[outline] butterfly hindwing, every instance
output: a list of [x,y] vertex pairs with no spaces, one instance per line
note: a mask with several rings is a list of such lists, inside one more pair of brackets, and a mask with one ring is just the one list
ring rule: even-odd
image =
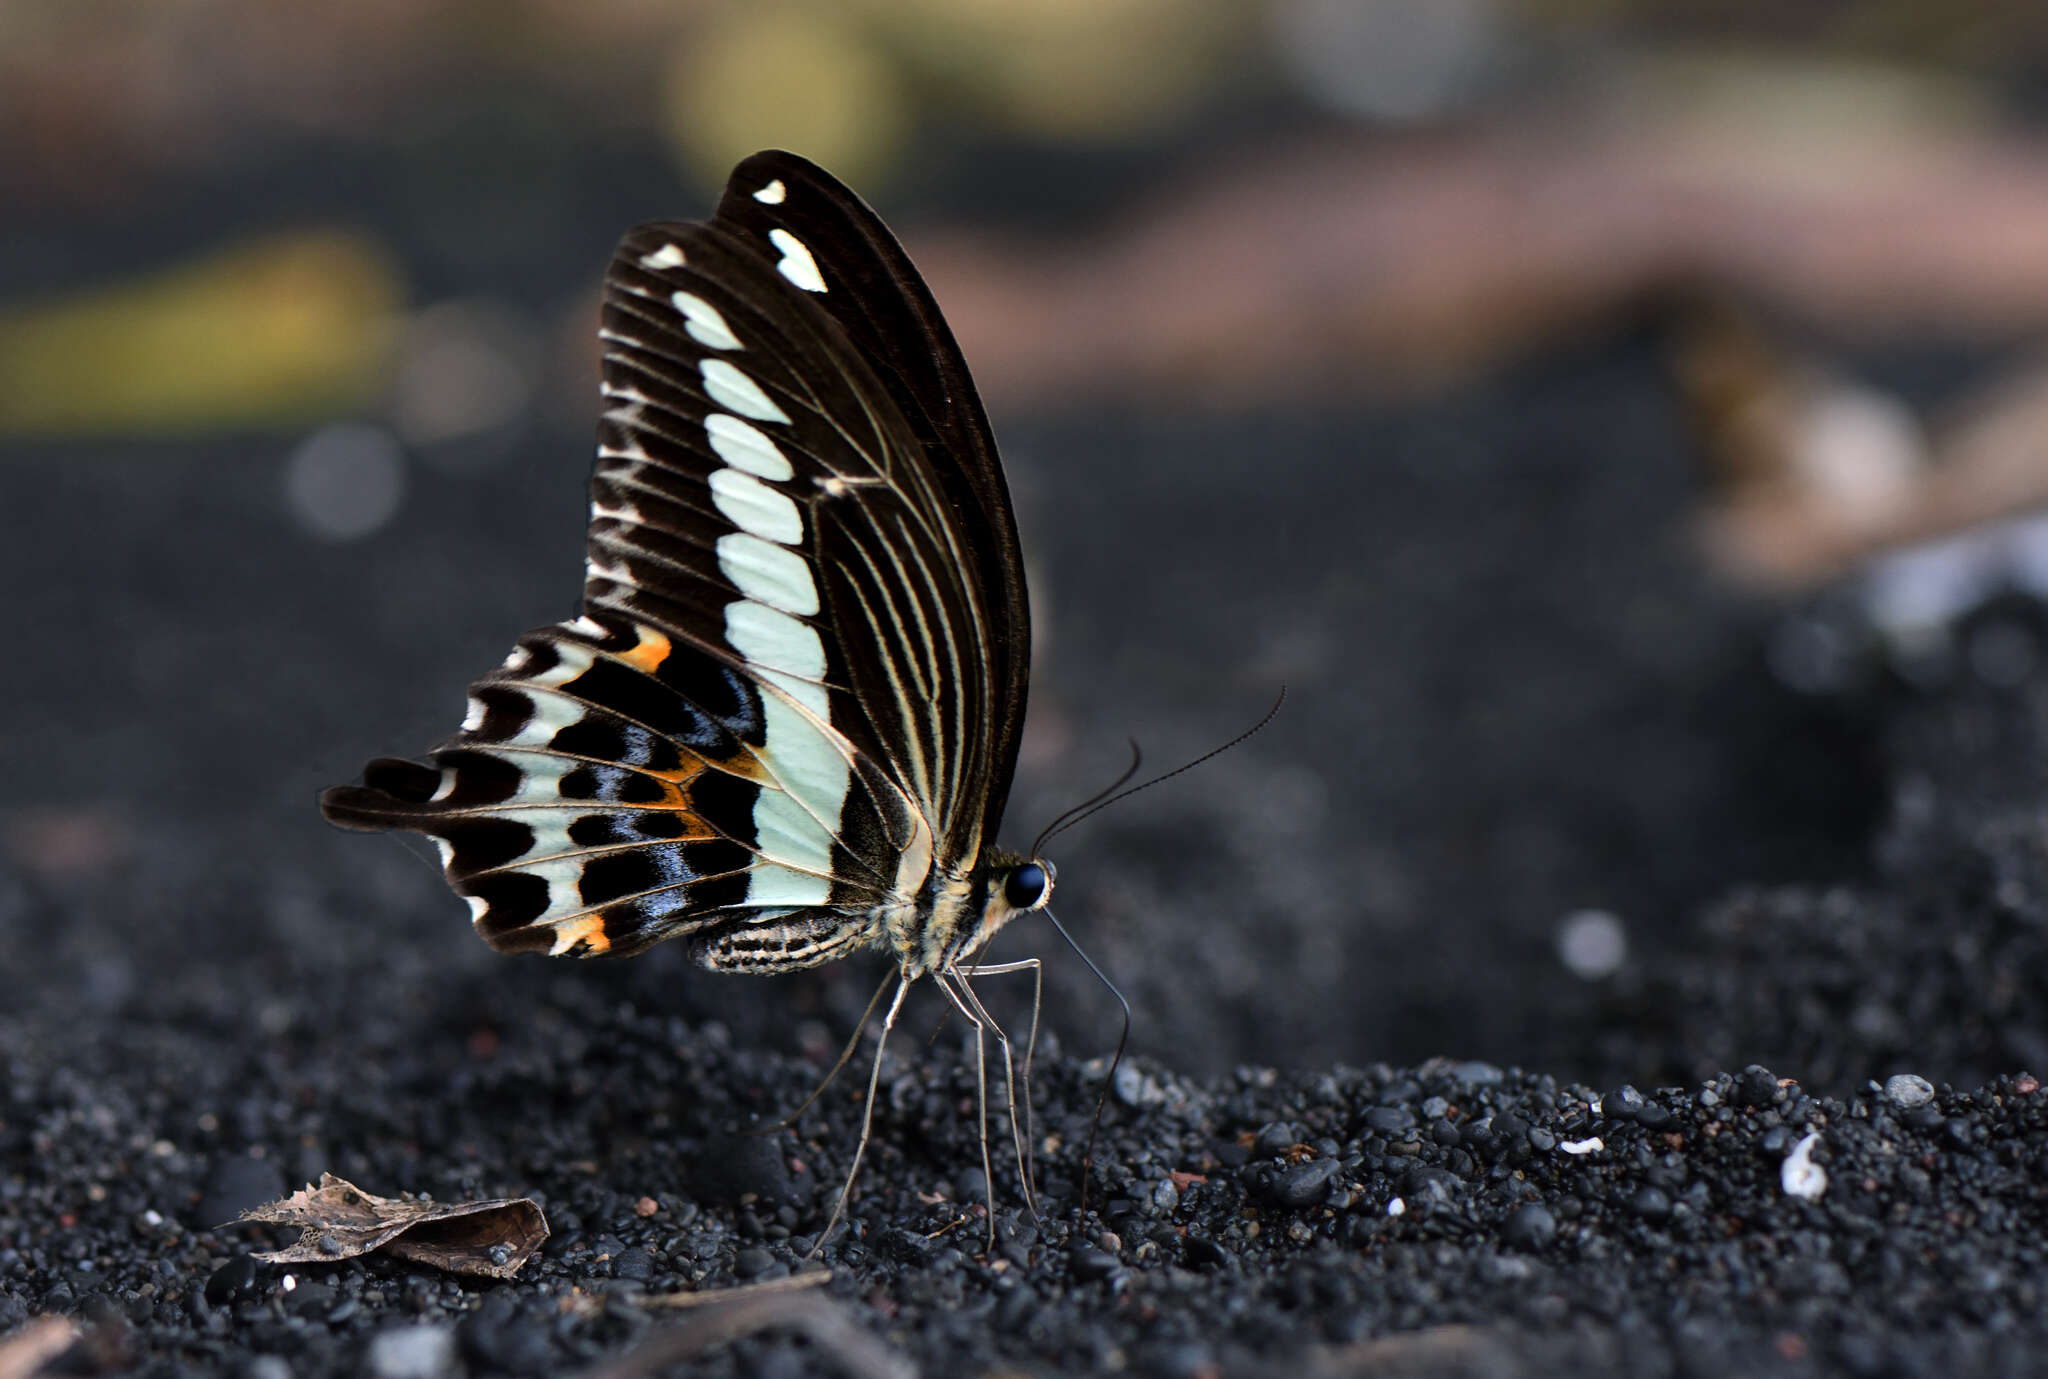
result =
[[501,949],[572,953],[625,952],[683,933],[706,965],[752,971],[807,966],[879,938],[883,915],[921,906],[933,879],[973,865],[1000,812],[1014,758],[1029,640],[1013,522],[978,401],[928,293],[874,214],[828,176],[788,154],[763,154],[741,165],[713,222],[641,225],[625,237],[606,276],[603,409],[593,481],[584,616],[525,636],[504,666],[473,684],[468,718],[426,765],[385,759],[322,798],[328,817],[350,826],[413,828],[438,840],[450,884],[469,900],[480,932]]

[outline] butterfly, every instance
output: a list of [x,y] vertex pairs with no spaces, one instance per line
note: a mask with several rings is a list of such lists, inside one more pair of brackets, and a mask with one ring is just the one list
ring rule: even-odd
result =
[[[874,211],[824,170],[788,152],[764,151],[738,164],[710,221],[644,223],[623,236],[603,283],[601,403],[581,615],[525,634],[502,665],[472,683],[463,725],[420,762],[382,757],[320,799],[325,818],[346,828],[415,830],[438,845],[447,880],[494,949],[565,956],[624,955],[679,938],[698,965],[723,972],[786,973],[875,948],[893,958],[895,991],[881,1027],[885,1041],[912,984],[929,975],[974,1028],[1010,1046],[967,982],[974,975],[1037,968],[1037,960],[976,965],[994,934],[1051,898],[1052,863],[995,846],[1025,719],[1031,626],[1017,527],[989,425],[959,348],[920,275]],[[860,1146],[865,1149],[880,1058],[878,1047]]]

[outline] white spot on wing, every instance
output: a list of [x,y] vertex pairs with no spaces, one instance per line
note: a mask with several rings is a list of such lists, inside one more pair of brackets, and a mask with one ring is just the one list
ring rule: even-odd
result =
[[499,746],[544,748],[549,746],[556,734],[584,718],[584,706],[579,702],[553,693],[533,692],[528,695],[534,710],[517,732],[496,741]]
[[668,242],[656,250],[641,257],[640,262],[642,266],[650,269],[657,270],[682,266],[685,262],[685,255],[678,245]]
[[806,291],[822,293],[828,289],[814,258],[806,246],[791,233],[778,227],[769,231],[768,239],[783,255],[776,267],[787,280]]
[[736,350],[741,348],[741,344],[717,309],[702,298],[687,292],[675,291],[671,298],[673,305],[685,318],[685,330],[691,337],[709,348],[721,350]]
[[803,526],[798,508],[788,497],[741,470],[727,468],[714,471],[708,482],[714,504],[737,527],[768,541],[794,545],[803,539]]
[[617,560],[613,552],[602,550],[593,550],[586,563],[587,578],[606,580],[625,587],[636,589],[642,587],[629,568]]
[[[850,774],[848,759],[832,735],[798,707],[771,693],[762,696],[764,733],[761,754],[779,789],[763,786],[754,809],[756,846],[765,862],[783,864],[758,866],[750,875],[748,899],[751,904],[821,904],[829,897],[833,839],[840,820]],[[824,694],[818,686],[803,686],[806,705],[822,712]]]
[[[521,805],[539,804],[560,799],[560,785],[563,778],[586,764],[581,759],[550,755],[538,755],[526,752],[499,752],[499,757],[518,766],[523,776],[513,801]],[[569,801],[577,818],[593,806],[586,798]]]
[[483,702],[474,696],[470,696],[467,700],[466,713],[460,728],[466,732],[473,732],[482,726],[488,711]]
[[729,362],[719,358],[706,358],[699,364],[707,395],[721,407],[752,419],[788,423],[791,419],[752,379]]
[[831,883],[826,877],[793,871],[784,867],[768,864],[757,864],[749,874],[747,901],[750,905],[769,905],[801,908],[823,904],[829,899]]
[[464,895],[463,898],[471,909],[473,923],[479,923],[483,920],[489,909],[488,901],[481,897],[472,895]]
[[817,630],[793,616],[750,600],[737,600],[725,606],[725,640],[762,675],[821,718],[827,714],[827,696],[821,681],[825,671],[825,654]]
[[[798,799],[783,791],[764,786],[754,807],[755,846],[763,857],[803,870],[830,871],[831,838],[820,818],[809,813]],[[836,797],[822,818],[837,821],[840,802]],[[760,903],[760,896],[749,895],[753,903]],[[840,783],[844,784],[844,763]]]
[[569,856],[518,864],[512,869],[526,875],[540,878],[548,884],[549,902],[542,912],[542,921],[565,917],[551,913],[558,905],[568,910],[581,909],[580,890],[584,861],[579,856]]
[[793,477],[794,471],[789,461],[766,435],[740,418],[723,413],[711,413],[705,417],[705,426],[711,447],[728,465],[766,479],[785,480]]
[[786,548],[744,531],[719,537],[715,547],[722,571],[742,594],[766,605],[798,616],[816,615],[820,607],[817,590],[807,560]]
[[754,199],[765,204],[781,204],[786,198],[786,187],[780,179],[775,179],[753,194]]
[[548,669],[527,677],[527,683],[545,686],[561,686],[581,675],[591,667],[597,653],[591,648],[576,643],[558,642],[553,645],[557,656],[557,663]]

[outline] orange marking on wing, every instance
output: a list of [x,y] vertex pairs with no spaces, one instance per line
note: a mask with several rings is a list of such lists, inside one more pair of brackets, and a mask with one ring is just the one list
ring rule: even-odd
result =
[[636,629],[639,641],[633,648],[620,654],[620,659],[650,675],[655,674],[671,653],[672,645],[668,637],[657,631],[642,627]]
[[743,748],[730,757],[704,758],[706,766],[760,784],[771,783],[773,777],[757,754]]
[[549,950],[549,956],[560,956],[572,950],[580,943],[591,953],[603,953],[609,949],[610,941],[606,934],[603,920],[598,915],[587,915],[555,925],[555,939]]

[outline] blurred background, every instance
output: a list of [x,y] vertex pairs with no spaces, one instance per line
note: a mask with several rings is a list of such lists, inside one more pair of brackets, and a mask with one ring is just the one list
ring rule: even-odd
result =
[[[1468,1056],[1576,1067],[1586,1026],[1647,966],[1684,959],[1702,912],[1745,887],[1865,880],[1917,787],[1887,756],[1885,704],[1964,681],[2011,689],[2039,678],[2048,491],[2048,16],[2005,4],[1535,0],[369,0],[341,7],[240,0],[18,0],[0,8],[0,564],[10,596],[0,776],[0,916],[11,995],[89,1018],[178,1018],[192,1004],[281,1031],[308,989],[445,1001],[461,1029],[465,984],[590,982],[782,1048],[831,1045],[867,997],[867,971],[745,982],[691,973],[677,952],[578,967],[495,958],[472,936],[425,850],[327,830],[313,797],[378,753],[415,754],[456,724],[464,690],[525,628],[574,614],[595,399],[595,291],[613,241],[638,219],[707,215],[735,159],[780,144],[831,167],[879,206],[930,278],[992,407],[1032,565],[1040,657],[1010,842],[1117,774],[1132,736],[1165,765],[1231,737],[1289,686],[1281,717],[1248,745],[1061,838],[1061,915],[1138,1006],[1137,1046],[1191,1069]],[[1049,955],[1054,1026],[1070,1051],[1108,1046],[1112,1005],[1037,933],[1019,930],[995,956]]]

